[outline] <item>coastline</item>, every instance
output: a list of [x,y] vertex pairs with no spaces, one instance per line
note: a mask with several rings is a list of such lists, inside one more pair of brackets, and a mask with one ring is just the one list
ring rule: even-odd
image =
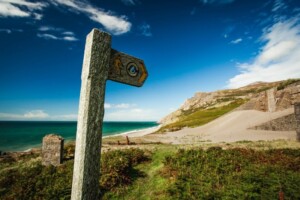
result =
[[[132,137],[141,137],[152,133],[158,130],[161,126],[162,125],[157,125],[159,126],[149,127],[151,128],[140,129],[129,131],[119,133],[111,135],[103,136],[102,137],[103,139],[108,138],[116,137],[121,136],[125,137],[127,136],[131,138]],[[17,148],[14,150],[5,150],[5,151],[1,149],[2,153],[9,153],[7,152],[16,153],[27,153],[33,150],[42,148],[42,139],[41,137],[41,141],[39,144],[27,145],[27,147],[21,148]],[[64,140],[65,144],[70,143],[75,143],[76,139],[76,135],[75,138],[69,138],[71,137],[64,138]]]
[[152,133],[158,130],[162,126],[160,125],[152,127],[149,128],[141,129],[130,131],[125,132],[113,135],[105,136],[101,137],[103,138],[107,138],[119,136],[137,137],[141,137]]

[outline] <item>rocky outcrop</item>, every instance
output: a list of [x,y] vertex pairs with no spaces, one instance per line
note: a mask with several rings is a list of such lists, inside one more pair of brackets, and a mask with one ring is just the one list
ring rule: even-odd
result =
[[295,131],[297,127],[296,121],[295,114],[291,114],[280,118],[275,119],[257,126],[255,126],[249,129],[259,130],[263,130],[278,131]]
[[271,112],[283,110],[289,108],[294,105],[295,102],[300,102],[300,81],[293,81],[292,85],[291,83],[285,84],[289,81],[278,81],[280,82],[267,83],[259,82],[251,84],[247,86],[236,89],[222,90],[214,92],[198,92],[191,98],[187,99],[179,109],[173,112],[165,117],[159,121],[163,125],[165,125],[179,121],[182,116],[187,113],[192,113],[200,109],[209,109],[213,107],[220,107],[228,104],[238,99],[244,99],[249,100],[248,101],[235,110],[256,110],[266,112]]

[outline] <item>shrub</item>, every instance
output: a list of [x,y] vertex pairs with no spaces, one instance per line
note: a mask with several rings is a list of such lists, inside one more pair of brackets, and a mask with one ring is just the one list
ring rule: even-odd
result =
[[[73,160],[68,160],[62,165],[57,167],[49,166],[42,166],[40,161],[29,161],[25,163],[21,160],[18,162],[10,163],[0,170],[0,195],[1,199],[52,199],[50,200],[58,199],[70,199],[71,191],[73,168]],[[125,185],[130,184],[134,180],[132,172],[134,166],[148,159],[144,151],[137,149],[131,149],[122,151],[120,150],[106,152],[102,155],[101,166],[101,171],[102,175],[100,179],[100,184],[102,195],[109,190],[114,190]]]
[[277,199],[280,191],[285,197],[285,199],[300,199],[299,185],[300,179],[300,161],[299,156],[300,150],[292,150],[284,149],[265,151],[256,151],[248,149],[235,149],[223,150],[219,148],[211,148],[206,151],[201,149],[197,150],[179,150],[176,155],[167,157],[164,162],[165,166],[162,173],[164,177],[169,178],[170,184],[168,191],[171,199]]

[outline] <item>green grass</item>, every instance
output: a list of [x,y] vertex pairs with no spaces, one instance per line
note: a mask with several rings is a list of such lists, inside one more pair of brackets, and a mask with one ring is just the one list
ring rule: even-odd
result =
[[279,199],[279,192],[287,199],[300,199],[300,192],[299,188],[300,178],[300,150],[284,149],[261,151],[257,151],[249,149],[233,149],[223,150],[218,147],[212,147],[205,151],[201,149],[195,150],[180,150],[175,155],[166,157],[164,162],[165,166],[162,175],[170,180],[167,188],[168,196],[172,199]]
[[163,162],[166,156],[172,155],[176,152],[174,146],[163,145],[156,149],[152,151],[151,156],[151,161],[149,162],[143,163],[137,166],[136,169],[142,172],[144,176],[139,178],[131,185],[123,189],[123,193],[118,194],[109,192],[111,193],[105,196],[110,196],[106,199],[145,199],[168,199],[167,192],[168,180],[160,175],[160,170],[164,167]]
[[[58,199],[70,199],[72,179],[73,169],[73,160],[68,160],[62,165],[57,167],[49,166],[43,166],[41,163],[41,159],[28,160],[28,158],[21,159],[14,162],[10,160],[1,162],[0,179],[0,195],[1,199],[47,199],[51,200]],[[124,187],[131,184],[139,177],[144,176],[139,170],[134,168],[137,165],[148,160],[149,158],[145,153],[145,151],[138,149],[128,149],[120,151],[122,150],[109,151],[103,154],[101,158],[101,171],[102,175],[99,181],[103,199],[110,199],[109,194],[121,194]],[[72,151],[71,148],[67,147],[67,151]],[[68,152],[73,154],[75,152]]]
[[229,98],[241,96],[245,96],[251,94],[257,94],[261,92],[265,91],[272,88],[274,86],[263,86],[261,87],[260,87],[249,89],[242,90],[238,89],[231,92],[225,95],[225,98]]
[[231,111],[236,108],[245,103],[246,100],[240,99],[238,99],[233,102],[227,105],[220,107],[208,109],[201,109],[197,110],[194,112],[186,114],[180,117],[179,121],[166,125],[160,128],[157,132],[158,133],[162,133],[168,131],[174,131],[182,129],[184,127],[195,127],[203,125]]
[[[180,145],[156,145],[153,150],[129,149],[108,151],[102,155],[101,177],[99,181],[102,195],[101,199],[136,199],[140,200],[161,199],[165,200],[178,199],[279,199],[279,194],[284,195],[284,199],[300,199],[299,185],[300,181],[300,152],[299,143],[286,141],[268,142],[257,142],[243,141],[238,143],[217,144],[226,148],[206,146],[201,144],[204,148]],[[0,171],[0,199],[70,199],[72,174],[73,170],[73,159],[69,160],[59,167],[45,167],[41,165],[41,158],[34,156],[21,158],[17,161],[4,161],[0,163],[2,167]],[[285,147],[292,147],[295,149],[289,149]],[[69,148],[69,153],[74,153]],[[255,148],[251,150],[248,146]]]
[[287,86],[300,81],[300,79],[289,79],[279,84],[279,86],[277,86],[277,90],[282,90],[286,88]]

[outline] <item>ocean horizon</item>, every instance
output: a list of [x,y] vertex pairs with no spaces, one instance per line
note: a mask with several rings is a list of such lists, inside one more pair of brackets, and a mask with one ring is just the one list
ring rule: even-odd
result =
[[[42,139],[45,135],[50,134],[56,134],[62,136],[65,140],[65,142],[74,141],[76,137],[77,121],[0,121],[0,151],[24,151],[33,148],[41,147],[42,143]],[[139,121],[106,121],[103,122],[102,137],[123,134],[129,133],[146,129],[153,127],[158,126],[158,122],[148,121],[143,122]]]

